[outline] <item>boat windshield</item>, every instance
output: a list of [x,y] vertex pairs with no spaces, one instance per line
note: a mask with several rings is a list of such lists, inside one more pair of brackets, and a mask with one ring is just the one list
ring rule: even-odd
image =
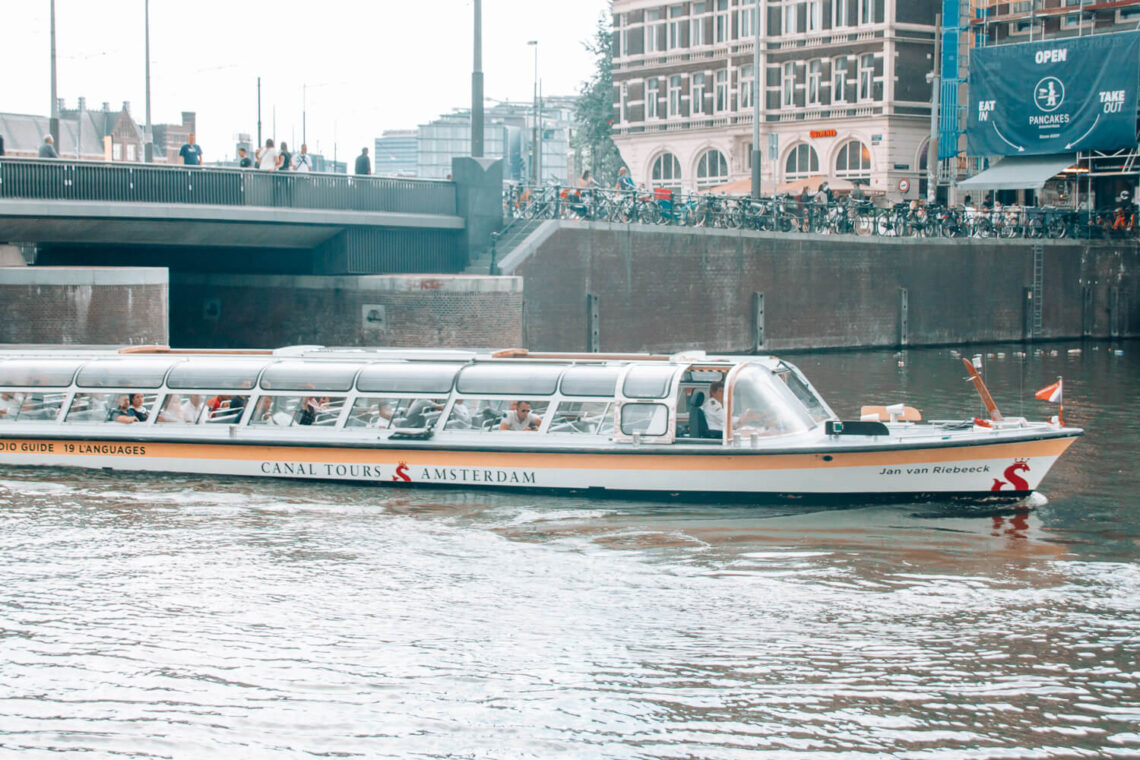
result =
[[829,419],[833,416],[832,412],[796,369],[782,360],[775,370],[776,377],[783,381],[800,402],[804,405],[814,421],[819,422]]
[[733,379],[731,393],[732,434],[771,436],[803,432],[813,427],[814,421],[812,417],[788,387],[769,370],[759,366],[749,365],[740,370]]

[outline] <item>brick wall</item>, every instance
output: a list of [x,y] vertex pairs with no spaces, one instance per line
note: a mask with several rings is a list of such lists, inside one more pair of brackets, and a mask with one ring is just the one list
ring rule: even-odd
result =
[[139,269],[134,268],[82,269],[42,267],[0,268],[0,343],[67,344],[82,345],[167,344],[168,279],[167,270],[155,268]]
[[[598,295],[601,351],[673,351],[694,348],[747,352],[753,344],[753,293],[764,294],[764,350],[899,345],[901,333],[900,293],[907,290],[907,341],[911,345],[1022,340],[1031,308],[1024,291],[1033,286],[1033,241],[890,239],[683,229],[564,222],[538,249],[509,272],[526,278],[524,345],[533,350],[585,350],[587,330],[586,294]],[[1043,241],[1042,326],[1037,338],[1134,336],[1140,334],[1140,252],[1134,243]]]
[[522,285],[521,278],[451,275],[349,276],[333,277],[175,274],[172,281],[171,298],[172,345],[183,347],[211,347],[260,348],[299,344],[356,346],[453,347],[521,346],[522,320]]

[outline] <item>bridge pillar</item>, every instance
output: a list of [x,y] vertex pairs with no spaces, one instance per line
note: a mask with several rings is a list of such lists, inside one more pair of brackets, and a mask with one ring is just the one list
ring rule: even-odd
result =
[[503,164],[501,159],[458,157],[452,159],[452,177],[456,187],[456,213],[465,219],[466,225],[465,233],[459,238],[467,264],[490,246],[491,234],[502,228],[502,198]]

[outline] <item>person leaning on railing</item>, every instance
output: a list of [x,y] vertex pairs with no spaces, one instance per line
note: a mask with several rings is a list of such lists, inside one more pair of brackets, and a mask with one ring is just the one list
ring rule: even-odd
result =
[[54,138],[49,134],[45,135],[43,143],[39,146],[38,157],[41,158],[60,158],[54,146]]
[[632,192],[636,189],[634,182],[630,176],[627,168],[624,166],[619,169],[616,187],[617,190],[625,192]]

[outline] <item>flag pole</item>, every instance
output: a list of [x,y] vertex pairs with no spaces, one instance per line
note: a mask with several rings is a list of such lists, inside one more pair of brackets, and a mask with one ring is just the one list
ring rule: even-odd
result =
[[1060,385],[1061,393],[1058,402],[1058,422],[1063,428],[1065,425],[1063,417],[1063,377],[1058,375],[1058,382],[1062,384]]

